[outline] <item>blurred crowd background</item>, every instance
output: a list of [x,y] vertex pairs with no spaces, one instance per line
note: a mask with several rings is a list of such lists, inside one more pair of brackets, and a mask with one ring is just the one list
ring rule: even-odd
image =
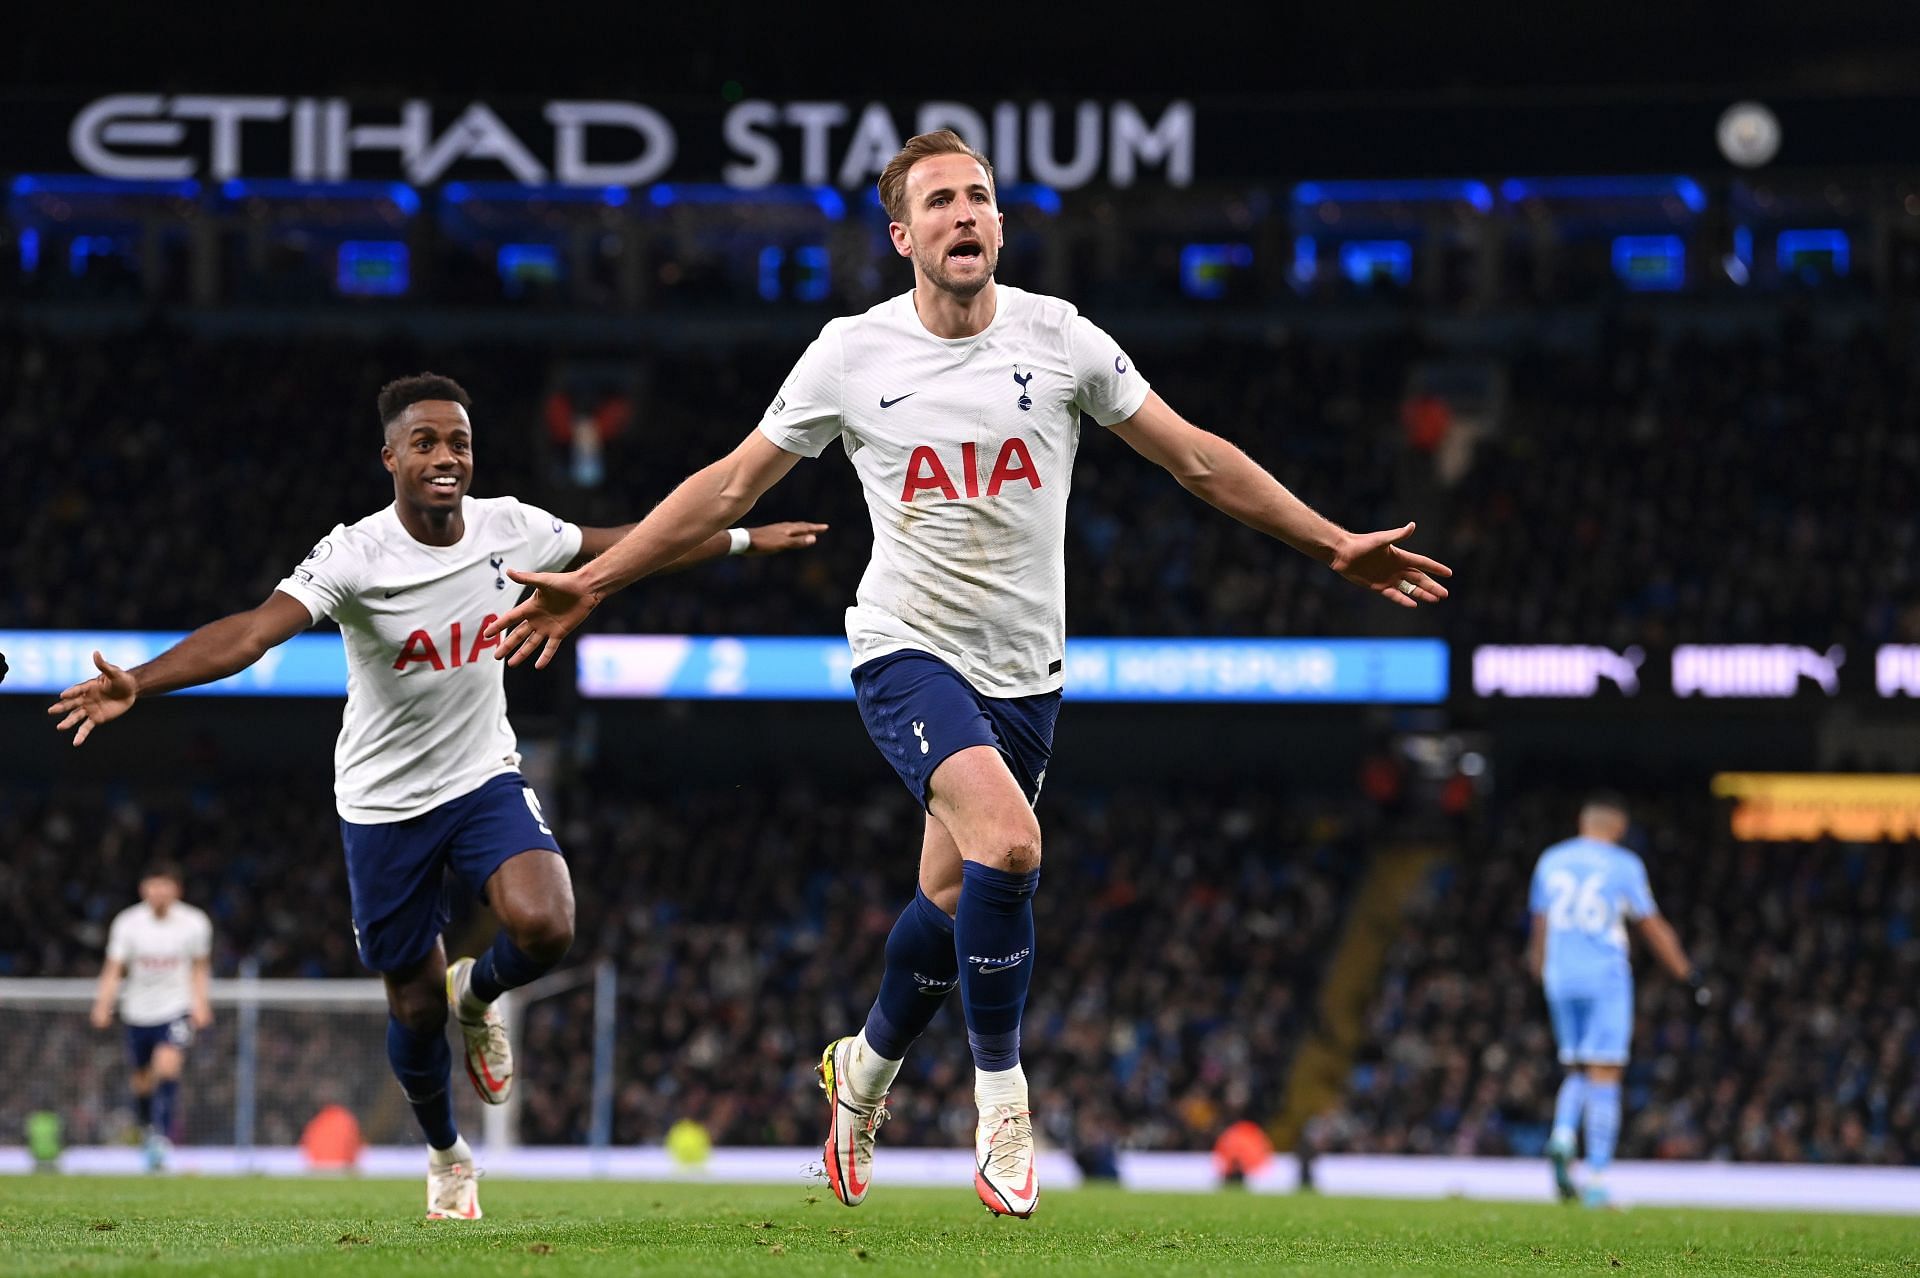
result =
[[[1086,637],[1443,639],[1453,655],[1451,693],[1433,705],[1075,704],[1071,686],[1040,815],[1047,833],[1025,1057],[1044,1138],[1098,1171],[1121,1149],[1206,1149],[1241,1119],[1304,1151],[1537,1154],[1559,1078],[1540,992],[1524,970],[1529,871],[1593,785],[1627,793],[1656,896],[1708,976],[1710,1007],[1643,969],[1622,1147],[1625,1157],[1920,1163],[1920,888],[1910,807],[1744,826],[1712,782],[1723,771],[1920,774],[1908,700],[1920,690],[1920,555],[1920,156],[1912,129],[1920,48],[1887,5],[1842,15],[1758,6],[1556,16],[1536,56],[1517,58],[1453,11],[1368,26],[1337,8],[1268,15],[1287,39],[1200,24],[1128,68],[1127,100],[1083,33],[1001,35],[967,102],[1006,133],[1002,282],[1065,296],[1113,334],[1176,410],[1237,442],[1319,510],[1356,529],[1420,522],[1416,545],[1457,571],[1444,608],[1396,610],[1202,505],[1091,423],[1084,424],[1067,529],[1069,633]],[[908,287],[849,137],[873,101],[902,123],[944,88],[875,31],[840,30],[810,54],[664,10],[582,42],[572,24],[532,24],[506,59],[471,31],[388,14],[378,40],[348,21],[301,44],[312,71],[284,68],[285,30],[230,14],[219,40],[71,52],[71,20],[40,9],[11,19],[0,157],[0,633],[185,629],[258,603],[321,536],[390,502],[373,397],[389,378],[432,369],[473,392],[477,495],[513,494],[582,524],[626,523],[749,431],[820,324]],[[654,1143],[685,1118],[727,1144],[808,1145],[819,1138],[818,1049],[864,1016],[887,929],[911,888],[921,818],[841,705],[602,702],[576,695],[567,664],[508,677],[517,728],[580,885],[576,961],[618,965],[613,1140]],[[144,864],[173,858],[214,920],[218,976],[359,977],[328,780],[333,702],[171,697],[70,751],[25,695],[0,697],[0,978],[90,978]],[[794,470],[752,517],[830,523],[810,552],[720,563],[627,590],[595,613],[602,633],[835,635],[870,549],[867,509],[841,452]],[[289,1143],[319,1103],[348,1103],[376,1141],[415,1139],[383,1063],[380,1015],[263,1011],[257,1139]],[[118,1140],[130,1123],[119,1040],[49,1003],[1,1040],[0,1145],[34,1108],[58,1108],[73,1141]],[[325,96],[374,130],[422,103],[435,141],[482,100],[541,158],[540,181],[471,154],[420,178],[387,146],[354,144],[335,177],[293,176],[292,119]],[[521,1140],[578,1144],[591,1133],[593,993],[584,986],[526,1009]],[[654,105],[684,145],[676,166],[629,186],[561,185],[541,104],[563,98]],[[887,1144],[958,1145],[973,1127],[963,1029],[952,1008],[917,1047],[895,1094]],[[1657,671],[1677,644],[1793,646],[1839,672],[1767,695],[1681,697]],[[1546,664],[1603,652],[1645,678],[1555,682],[1537,697],[1475,683],[1471,654],[1484,645],[1556,645]],[[183,1138],[235,1139],[231,1018],[195,1048]],[[306,104],[245,123],[239,176],[224,175],[207,119],[175,134],[177,96],[232,92]],[[770,108],[775,181],[728,187],[719,146],[729,112]],[[74,150],[82,111],[139,87],[107,151],[175,166],[113,177]],[[824,181],[796,119],[834,109]],[[460,900],[449,946],[475,952],[490,919]],[[1118,172],[1122,119],[1168,130]],[[1180,108],[1191,108],[1191,171],[1176,173]],[[356,1062],[318,1087],[308,1060]]]

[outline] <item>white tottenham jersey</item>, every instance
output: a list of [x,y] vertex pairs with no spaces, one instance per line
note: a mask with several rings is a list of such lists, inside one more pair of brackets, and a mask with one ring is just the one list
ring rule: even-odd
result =
[[925,651],[953,665],[983,696],[1012,697],[1055,691],[1062,685],[1065,635],[1064,526],[1081,413],[1109,427],[1137,413],[1150,388],[1115,341],[1062,300],[996,285],[996,314],[982,333],[961,339],[941,339],[925,329],[907,292],[858,315],[831,320],[800,359],[758,426],[767,438],[788,451],[815,458],[838,435],[862,482],[874,530],[872,556],[846,620],[855,665],[904,649]]
[[338,525],[276,589],[303,603],[315,620],[329,615],[340,625],[348,660],[347,701],[335,752],[337,808],[342,819],[359,824],[391,823],[416,816],[520,766],[515,736],[507,720],[503,663],[493,659],[497,641],[482,638],[484,626],[511,609],[520,592],[505,570],[552,571],[578,555],[581,529],[511,497],[463,499],[464,536],[452,547],[421,544],[405,530],[393,505],[350,526]]
[[143,902],[119,912],[109,928],[106,958],[124,964],[125,974],[119,994],[119,1013],[124,1023],[136,1026],[151,1026],[171,1022],[190,1011],[193,962],[211,956],[212,923],[203,911],[179,901],[170,906],[164,918]]

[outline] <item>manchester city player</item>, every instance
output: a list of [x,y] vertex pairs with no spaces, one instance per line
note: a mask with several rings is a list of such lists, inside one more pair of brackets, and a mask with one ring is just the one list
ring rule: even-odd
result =
[[1041,835],[1034,811],[1052,750],[1064,661],[1064,521],[1083,413],[1169,472],[1198,497],[1403,607],[1444,599],[1447,567],[1399,547],[1413,525],[1357,536],[1319,516],[1233,445],[1186,422],[1155,394],[1119,344],[1063,301],[995,284],[1003,227],[989,163],[953,132],[914,137],[886,167],[878,186],[896,252],[913,263],[914,288],[857,316],[832,320],[800,359],[758,425],[730,455],[691,476],[607,555],[573,574],[513,574],[538,590],[495,624],[503,659],[545,661],[601,600],[730,524],[796,464],[839,439],[862,483],[873,526],[873,555],[847,616],[858,705],[871,738],[927,813],[916,893],[890,934],[878,996],[862,1030],[829,1044],[819,1068],[831,1114],[825,1161],[830,1185],[844,1204],[859,1204],[871,1183],[874,1136],[904,1053],[958,984],[976,1071],[976,1192],[992,1212],[1027,1217],[1037,1204],[1033,1130],[1019,1048],[1020,1023],[1036,959],[1032,904],[1041,865]]
[[1576,1132],[1584,1112],[1588,1177],[1583,1200],[1591,1207],[1610,1204],[1605,1180],[1621,1125],[1621,1078],[1628,1058],[1634,1011],[1628,932],[1630,924],[1670,974],[1691,984],[1700,1003],[1707,1002],[1707,990],[1670,924],[1657,911],[1642,859],[1620,844],[1630,825],[1624,800],[1601,793],[1585,801],[1578,818],[1578,836],[1550,846],[1539,858],[1531,883],[1530,968],[1543,985],[1562,1064],[1569,1070],[1559,1091],[1547,1150],[1561,1198],[1571,1201],[1577,1194],[1569,1169],[1575,1155]]
[[[486,626],[506,608],[509,568],[552,569],[603,552],[629,529],[579,527],[510,497],[470,497],[475,451],[468,394],[451,378],[425,373],[391,382],[378,395],[383,464],[393,477],[394,503],[354,524],[335,526],[259,607],[208,624],[150,662],[126,671],[93,654],[101,674],[68,688],[50,710],[79,745],[97,727],[126,713],[139,698],[212,682],[249,667],[268,651],[327,616],[339,623],[348,657],[347,699],[335,755],[335,789],[360,956],[385,982],[390,1009],[388,1057],[428,1142],[428,1217],[435,1220],[480,1218],[473,1154],[453,1123],[446,1025],[450,1010],[464,1040],[466,1073],[484,1103],[504,1103],[513,1080],[509,1036],[493,1001],[556,966],[573,943],[574,901],[569,873],[536,794],[519,773],[520,754],[507,718],[503,668],[490,659]],[[442,882],[451,868],[504,923],[487,953],[448,964],[440,935],[449,918]],[[770,553],[813,544],[825,525],[785,523],[719,532],[690,544],[672,566],[681,567],[730,553]]]

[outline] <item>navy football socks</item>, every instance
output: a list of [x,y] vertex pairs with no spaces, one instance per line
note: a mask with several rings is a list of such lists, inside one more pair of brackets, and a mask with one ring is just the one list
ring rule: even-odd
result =
[[886,965],[879,991],[863,1029],[868,1045],[884,1059],[898,1061],[939,1012],[958,977],[954,921],[921,891],[917,891],[890,931],[885,948]]
[[452,1147],[458,1138],[454,1120],[449,1085],[451,1074],[451,1054],[444,1030],[428,1035],[417,1034],[390,1015],[387,1036],[388,1055],[393,1070],[430,1145],[443,1150]]
[[504,928],[496,936],[490,948],[477,958],[470,977],[470,988],[474,997],[486,1003],[494,1002],[504,991],[525,985],[551,970],[557,963],[542,963],[529,956],[515,945]]
[[1015,874],[967,861],[963,868],[963,883],[955,924],[956,955],[959,961],[959,981],[973,1057],[978,1071],[1004,1071],[1018,1065],[1020,1023],[1032,976],[1035,935],[1032,905],[1040,871]]
[[153,1130],[163,1137],[171,1137],[175,1106],[178,1090],[178,1080],[169,1079],[156,1081],[151,1108]]

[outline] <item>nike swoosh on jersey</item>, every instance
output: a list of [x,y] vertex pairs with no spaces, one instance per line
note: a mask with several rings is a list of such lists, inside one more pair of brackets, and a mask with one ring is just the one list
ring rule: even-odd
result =
[[905,395],[900,396],[890,400],[883,396],[880,400],[880,408],[886,409],[918,393],[916,392],[910,392]]

